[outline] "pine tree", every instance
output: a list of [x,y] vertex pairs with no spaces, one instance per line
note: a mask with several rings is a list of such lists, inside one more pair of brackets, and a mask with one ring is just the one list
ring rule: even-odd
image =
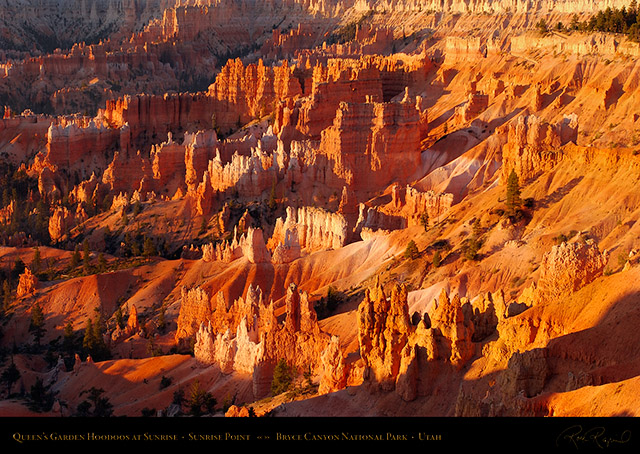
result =
[[123,329],[125,325],[124,320],[123,311],[122,313],[122,309],[119,305],[115,313],[115,319],[117,326],[121,329]]
[[87,239],[86,238],[83,242],[83,253],[82,257],[83,263],[83,269],[85,274],[89,274],[90,268],[89,270],[90,260],[90,253],[89,244]]
[[152,255],[153,256],[157,254],[157,252],[155,244],[151,238],[146,236],[144,241],[143,248],[143,254],[146,258],[148,261]]
[[14,362],[12,357],[11,364],[5,369],[0,377],[0,381],[1,381],[7,384],[7,394],[10,395],[12,386],[15,382],[17,382],[21,375]]
[[106,391],[93,387],[87,390],[83,390],[80,395],[88,394],[88,398],[77,406],[77,416],[106,417],[111,416],[113,412],[113,406],[107,398],[102,397],[102,395]]
[[6,314],[9,309],[10,303],[11,305],[12,295],[11,285],[9,281],[10,280],[4,280],[2,290],[2,305],[3,313]]
[[432,261],[433,264],[436,268],[440,266],[441,262],[441,255],[439,251],[437,249],[434,253]]
[[106,271],[107,267],[107,262],[102,252],[100,252],[98,256],[98,269],[99,273],[103,273]]
[[73,351],[75,342],[74,339],[74,333],[73,328],[71,322],[67,322],[64,329],[63,340],[63,348],[66,352],[70,353]]
[[472,236],[468,241],[465,248],[465,257],[469,260],[474,260],[478,259],[478,253],[481,245],[478,239]]
[[520,207],[522,203],[520,196],[520,189],[519,180],[517,175],[514,169],[512,169],[507,181],[506,198],[507,215],[511,216],[515,216],[516,212]]
[[51,240],[48,229],[49,215],[49,206],[48,201],[45,197],[40,200],[37,205],[36,213],[36,217],[34,229],[34,235],[44,244],[49,244]]
[[475,219],[474,223],[472,225],[472,235],[478,240],[482,233],[482,228],[479,219]]
[[536,28],[539,32],[540,34],[544,35],[549,32],[549,27],[545,19],[543,18],[536,24]]
[[429,227],[429,217],[427,212],[426,211],[422,213],[420,217],[420,222],[423,227],[425,232],[427,232]]
[[178,390],[174,391],[172,400],[172,404],[174,404],[180,407],[182,407],[183,404],[185,400],[184,394],[184,390],[180,388]]
[[413,259],[417,257],[419,253],[419,251],[416,244],[414,240],[410,240],[410,241],[407,246],[404,253],[404,257],[408,259]]
[[104,326],[102,315],[98,310],[97,312],[96,319],[92,326],[93,332],[92,336],[93,340],[93,348],[91,354],[93,358],[99,360],[103,360],[108,358],[110,353],[104,339]]
[[288,390],[290,386],[293,379],[292,371],[290,367],[283,358],[277,364],[274,370],[273,377],[271,385],[271,391],[274,396],[278,395]]
[[91,318],[89,318],[86,325],[85,330],[83,341],[83,347],[89,354],[95,347],[95,342],[94,333],[93,322]]
[[38,246],[34,247],[34,255],[32,261],[31,268],[34,274],[36,274],[40,271],[42,263],[41,259],[41,255]]
[[29,398],[29,408],[37,412],[48,411],[51,409],[54,401],[54,396],[44,384],[41,378],[37,377],[35,383],[31,386]]
[[333,286],[329,286],[327,291],[326,302],[326,307],[329,313],[333,312],[342,302],[342,298],[338,292]]
[[77,244],[71,257],[70,269],[71,267],[72,271],[74,269],[79,265],[81,256],[80,257],[80,253],[78,245]]
[[199,236],[205,234],[207,230],[208,226],[208,221],[206,217],[202,217],[204,218],[202,219],[200,229],[198,233]]
[[40,341],[43,336],[45,332],[44,323],[44,315],[41,306],[37,301],[33,306],[31,312],[31,320],[30,322],[29,331],[33,333],[36,345],[40,345]]
[[158,325],[158,330],[162,333],[163,333],[166,327],[166,305],[163,303],[160,308],[158,322],[157,327]]
[[190,391],[190,398],[188,404],[190,409],[190,413],[194,416],[201,416],[203,413],[203,409],[209,412],[213,412],[216,402],[211,393],[205,391],[201,386],[197,378],[192,384]]
[[577,31],[580,27],[580,23],[577,14],[574,14],[572,17],[569,27],[571,31]]

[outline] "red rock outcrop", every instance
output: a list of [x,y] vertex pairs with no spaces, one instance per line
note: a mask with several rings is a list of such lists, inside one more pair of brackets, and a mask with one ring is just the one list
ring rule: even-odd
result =
[[278,361],[283,360],[292,366],[305,370],[309,369],[313,371],[321,369],[321,355],[328,345],[331,337],[320,330],[313,305],[305,292],[299,292],[296,286],[292,284],[287,290],[285,301],[285,317],[283,323],[279,323],[275,315],[273,303],[266,304],[259,289],[249,288],[246,299],[240,298],[227,308],[223,298],[219,297],[216,308],[209,318],[201,319],[194,350],[197,361],[203,366],[214,364],[218,365],[224,374],[236,371],[253,375],[255,397],[264,396],[268,389],[273,369]]
[[602,274],[607,263],[609,255],[607,251],[601,252],[593,240],[565,242],[559,245],[553,246],[551,250],[544,255],[540,267],[540,276],[536,284],[527,291],[527,295],[523,295],[523,302],[533,305],[549,301],[556,301],[578,290],[591,282]]
[[393,211],[390,213],[380,207],[370,207],[363,203],[359,204],[359,212],[354,231],[355,235],[363,239],[376,232],[384,234],[394,230],[404,229],[408,226],[407,220],[404,216],[398,215]]
[[449,210],[453,204],[454,196],[449,193],[437,193],[434,191],[420,191],[410,186],[402,187],[398,185],[394,185],[392,189],[392,196],[391,207],[403,217],[407,219],[407,226],[421,225],[421,216],[426,213],[431,223],[434,220],[441,219]]
[[101,184],[95,173],[92,173],[90,178],[80,183],[72,188],[68,195],[69,202],[73,204],[78,203],[88,205],[93,205],[99,203],[108,189]]
[[[284,238],[273,248],[272,257],[272,263],[279,264],[289,263],[301,257],[301,249],[297,229],[286,229],[284,232]],[[277,233],[276,239],[281,235],[281,233]],[[272,239],[271,243],[278,241]]]
[[7,225],[11,223],[12,218],[15,211],[15,201],[11,200],[7,206],[1,209],[0,210],[0,221],[3,225]]
[[508,135],[508,141],[503,148],[502,181],[506,182],[510,172],[514,168],[522,184],[533,179],[542,172],[552,169],[562,158],[562,151],[558,148],[568,143],[577,141],[578,124],[576,116],[564,118],[565,120],[554,125],[545,122],[533,115],[527,117],[521,116],[514,122],[509,124]]
[[102,182],[108,187],[112,194],[131,194],[136,190],[140,190],[143,182],[152,179],[151,163],[143,157],[141,153],[131,154],[116,152],[112,160],[102,174]]
[[253,149],[250,156],[246,156],[235,153],[229,162],[223,162],[219,153],[208,163],[208,173],[212,188],[216,192],[228,192],[232,191],[243,197],[255,197],[260,195],[271,188],[274,180],[277,176],[273,156],[258,149]]
[[179,93],[175,94],[155,95],[140,94],[133,96],[129,95],[113,100],[107,100],[105,108],[99,111],[97,117],[103,120],[111,128],[119,129],[128,123],[132,140],[137,144],[146,144],[160,137],[165,137],[169,132],[184,131],[196,131],[210,129],[215,108],[214,104],[205,93]]
[[181,301],[175,337],[176,343],[181,344],[189,340],[197,331],[201,323],[211,317],[212,309],[210,298],[206,291],[198,287],[188,289],[184,287],[181,290]]
[[104,162],[104,152],[113,151],[120,136],[120,132],[116,129],[105,127],[100,123],[90,119],[85,118],[56,124],[51,124],[47,137],[46,161],[56,167],[67,169],[77,168],[82,165],[82,170],[86,172],[98,158],[98,163]]
[[215,127],[219,127],[225,130],[237,127],[238,124],[244,124],[255,118],[260,118],[274,110],[276,101],[282,100],[302,94],[299,81],[293,74],[293,68],[284,60],[282,65],[274,67],[264,65],[262,59],[256,64],[250,64],[245,67],[240,59],[230,61],[222,68],[215,81],[209,88],[208,95],[215,103]]
[[465,316],[460,298],[457,294],[449,298],[443,290],[439,297],[437,306],[434,311],[430,314],[431,324],[431,328],[438,331],[448,342],[449,360],[454,366],[461,366],[469,360],[475,354],[475,347],[472,341],[474,330],[474,326],[471,320]]
[[473,338],[475,329],[472,312],[466,311],[457,294],[450,298],[444,290],[435,302],[433,311],[419,320],[412,320],[408,313],[407,290],[405,286],[396,284],[388,295],[378,281],[367,292],[364,299],[358,308],[358,332],[361,357],[366,368],[364,378],[366,383],[375,388],[396,392],[405,400],[409,401],[433,391],[419,379],[431,362],[438,361],[457,369],[464,367],[476,353],[476,345]]
[[548,363],[549,353],[547,349],[534,349],[522,353],[516,352],[510,357],[506,371],[500,377],[500,386],[503,393],[509,396],[515,396],[522,392],[525,397],[529,398],[540,394],[551,374],[551,369]]
[[131,305],[128,316],[126,325],[122,329],[118,325],[111,334],[111,342],[115,343],[139,333],[140,331],[140,327],[137,310],[135,305]]
[[[309,82],[311,86],[310,95],[301,100],[296,106],[296,113],[290,114],[297,119],[296,130],[314,140],[320,139],[321,131],[332,125],[341,103],[358,104],[369,102],[386,102],[403,93],[406,87],[425,78],[432,66],[431,61],[422,54],[410,59],[404,59],[397,56],[385,57],[377,56],[364,56],[350,61],[343,59],[329,60],[326,65],[318,62],[313,66],[312,76]],[[280,126],[276,123],[276,132],[280,132]]]
[[176,191],[178,187],[182,185],[186,171],[185,155],[186,147],[182,144],[173,141],[171,133],[169,133],[167,141],[152,147],[150,157],[152,165],[153,179],[154,186],[162,188],[168,188],[169,194],[173,195]]
[[466,104],[456,109],[455,114],[457,123],[460,125],[468,123],[479,115],[485,110],[487,109],[489,102],[489,95],[487,94],[476,92],[474,91],[468,95]]
[[[332,213],[316,207],[301,207],[297,209],[287,206],[286,218],[278,218],[271,238],[268,243],[268,247],[274,251],[280,244],[289,249],[290,258],[296,257],[298,248],[304,249],[310,252],[328,249],[337,249],[345,245],[349,239],[349,234],[347,222],[344,216],[339,213]],[[285,250],[280,250],[283,255]]]
[[396,380],[399,375],[402,352],[408,341],[411,328],[408,307],[406,301],[407,289],[403,286],[394,286],[388,299],[380,286],[366,293],[364,301],[358,306],[358,329],[360,353],[365,365],[370,371],[369,379],[383,389],[389,391],[395,389]]
[[14,114],[11,109],[5,108],[4,112],[4,116],[0,121],[0,145],[6,154],[6,159],[10,162],[17,165],[28,160],[34,155],[42,150],[46,142],[47,133],[50,126],[54,120],[52,117],[41,115],[36,115],[32,112],[27,110],[18,115]]
[[320,383],[318,391],[319,394],[325,394],[343,389],[347,386],[347,380],[348,368],[345,356],[340,346],[338,336],[332,336],[331,340],[321,355],[322,370],[320,379]]
[[29,268],[25,268],[24,273],[20,274],[19,279],[16,296],[19,298],[33,293],[37,290],[39,282],[37,277],[33,274]]
[[75,216],[65,206],[56,207],[49,218],[48,227],[48,231],[52,242],[55,243],[64,237],[75,224]]
[[448,36],[445,42],[445,60],[446,64],[452,64],[465,59],[476,59],[483,58],[486,54],[486,43],[481,37],[470,37]]
[[215,156],[214,151],[218,142],[215,131],[210,130],[208,131],[200,131],[194,134],[185,134],[185,136],[183,144],[186,148],[184,156],[185,164],[185,182],[188,191],[195,189],[197,184],[203,179],[204,174],[207,170],[209,160]]
[[412,102],[382,103],[371,102],[356,104],[341,102],[337,111],[333,125],[321,132],[320,153],[325,154],[332,164],[335,176],[342,182],[340,189],[345,185],[351,186],[353,190],[365,192],[388,185],[393,181],[406,181],[419,166],[421,149],[420,142],[420,111]]
[[364,68],[355,68],[335,66],[326,67],[319,65],[313,68],[312,88],[310,96],[302,100],[298,110],[296,129],[314,139],[319,139],[322,131],[331,125],[336,116],[336,112],[341,102],[350,103],[362,103],[369,99],[382,102],[382,90],[378,70],[370,67]]
[[229,263],[244,256],[250,263],[267,263],[271,261],[271,255],[266,246],[262,231],[262,229],[249,227],[247,231],[239,236],[235,230],[231,243],[222,243],[214,245],[210,243],[202,246],[202,259],[207,262],[218,261]]
[[140,328],[137,310],[135,305],[131,305],[127,322],[126,328],[128,332],[132,334],[137,333]]

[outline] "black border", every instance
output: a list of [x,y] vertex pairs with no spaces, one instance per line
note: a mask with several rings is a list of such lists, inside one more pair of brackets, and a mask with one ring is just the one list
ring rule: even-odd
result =
[[398,417],[389,418],[373,417],[355,418],[277,417],[243,418],[207,417],[154,418],[130,417],[106,418],[0,418],[1,435],[0,446],[14,450],[51,448],[57,445],[104,445],[127,446],[137,450],[142,445],[173,449],[178,446],[204,449],[223,445],[241,448],[250,444],[268,446],[275,444],[296,445],[313,442],[328,447],[345,444],[355,446],[364,443],[416,448],[429,451],[456,448],[469,448],[483,452],[495,449],[518,449],[569,452],[597,451],[638,452],[640,447],[640,419],[632,417],[608,418],[566,418],[562,417],[540,418],[445,418]]

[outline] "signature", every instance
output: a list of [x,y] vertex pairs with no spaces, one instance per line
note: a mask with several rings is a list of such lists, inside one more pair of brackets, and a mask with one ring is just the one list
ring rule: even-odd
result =
[[629,442],[631,438],[631,430],[625,430],[615,437],[607,435],[605,427],[600,426],[591,428],[585,430],[581,425],[574,425],[563,431],[558,437],[556,441],[556,445],[568,444],[573,446],[577,449],[585,445],[594,445],[599,448],[604,449],[616,445],[624,444]]

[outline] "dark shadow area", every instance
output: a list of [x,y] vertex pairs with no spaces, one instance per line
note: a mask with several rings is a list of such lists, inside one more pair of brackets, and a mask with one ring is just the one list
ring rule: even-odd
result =
[[562,187],[554,191],[554,192],[539,200],[535,201],[536,208],[546,208],[557,203],[580,183],[584,177],[582,176],[573,179]]
[[[514,353],[509,360],[507,368],[487,375],[477,380],[462,380],[457,401],[456,416],[549,416],[549,406],[553,396],[588,386],[597,386],[625,381],[640,375],[640,360],[637,356],[638,349],[637,328],[640,324],[640,292],[636,291],[624,296],[614,303],[596,326],[562,336],[551,340],[547,346]],[[565,301],[570,305],[571,296]],[[620,415],[624,416],[629,414],[623,411]]]
[[508,114],[502,117],[492,119],[486,124],[486,128],[491,131],[495,131],[495,129],[507,123],[521,114],[525,109],[521,107],[518,107]]

